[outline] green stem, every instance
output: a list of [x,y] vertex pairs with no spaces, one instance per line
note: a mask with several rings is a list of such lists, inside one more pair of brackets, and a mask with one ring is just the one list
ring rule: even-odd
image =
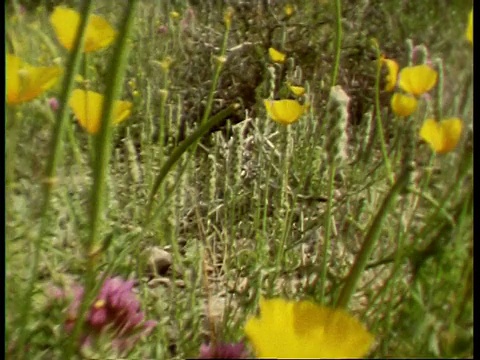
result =
[[380,100],[380,84],[381,68],[381,64],[380,60],[381,56],[380,50],[377,43],[375,41],[375,45],[377,52],[377,56],[378,62],[376,74],[375,87],[375,109],[377,124],[377,134],[380,140],[381,150],[385,165],[387,173],[389,179],[392,186],[394,182],[394,175],[391,166],[390,161],[386,147],[381,113]]
[[336,34],[335,55],[335,59],[334,66],[332,74],[332,80],[331,87],[336,85],[339,70],[340,62],[341,47],[342,37],[341,11],[341,0],[335,0],[336,20]]
[[212,83],[212,87],[211,87],[204,114],[202,120],[200,124],[203,124],[208,119],[210,115],[214,97],[215,93],[223,66],[225,60],[225,55],[226,51],[229,32],[229,27],[227,26],[224,36],[220,55],[217,59],[217,64],[214,75]]
[[325,218],[325,233],[323,246],[322,251],[322,265],[320,274],[321,278],[320,303],[323,304],[325,303],[325,295],[326,279],[328,262],[328,250],[330,246],[330,240],[331,224],[332,220],[331,218],[333,199],[334,180],[335,176],[336,168],[335,162],[330,165],[329,177],[328,190],[327,198],[328,197],[326,213]]
[[339,296],[336,307],[341,308],[346,308],[354,292],[358,282],[367,264],[367,262],[374,248],[377,243],[381,233],[382,225],[390,210],[393,206],[398,195],[407,186],[410,175],[410,169],[405,169],[390,190],[383,202],[368,231],[366,235],[361,249],[357,256]]
[[102,115],[100,131],[96,140],[96,155],[93,172],[93,183],[91,201],[90,233],[85,246],[87,261],[86,267],[87,271],[85,278],[85,294],[79,309],[79,316],[75,323],[71,340],[66,348],[64,358],[69,359],[78,341],[85,316],[96,286],[96,265],[104,249],[100,242],[101,226],[105,209],[105,198],[107,174],[111,153],[111,146],[112,116],[116,100],[120,94],[123,82],[130,47],[128,43],[130,33],[133,26],[138,0],[130,0],[126,8],[110,65],[110,75],[108,79],[102,111]]
[[46,175],[43,191],[43,201],[40,209],[42,218],[38,237],[34,240],[34,251],[31,261],[30,274],[26,290],[23,297],[24,301],[21,307],[19,316],[20,334],[18,345],[19,352],[20,350],[25,357],[24,346],[28,336],[28,325],[30,316],[32,301],[32,297],[37,278],[39,261],[41,253],[42,241],[49,226],[48,215],[48,211],[55,178],[57,164],[60,157],[62,140],[65,124],[67,117],[67,105],[74,82],[74,77],[78,69],[80,57],[82,52],[88,19],[92,9],[93,0],[87,0],[83,2],[82,17],[79,26],[79,30],[70,56],[68,61],[66,74],[63,81],[58,114],[53,134],[50,153],[45,171]]

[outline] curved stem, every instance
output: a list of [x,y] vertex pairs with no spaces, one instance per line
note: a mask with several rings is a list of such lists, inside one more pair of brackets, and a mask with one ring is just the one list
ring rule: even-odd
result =
[[397,197],[402,190],[407,186],[410,175],[410,170],[406,169],[399,177],[385,198],[366,235],[360,251],[357,256],[339,296],[336,307],[342,308],[346,308],[356,288],[358,282],[367,264],[367,262],[380,236],[382,225],[390,210],[394,205]]

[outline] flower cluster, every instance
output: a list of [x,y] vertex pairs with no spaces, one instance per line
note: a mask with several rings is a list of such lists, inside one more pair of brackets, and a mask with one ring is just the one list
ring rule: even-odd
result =
[[[283,125],[289,125],[299,120],[302,115],[304,114],[308,107],[306,104],[301,104],[297,98],[302,97],[305,93],[305,87],[294,85],[290,82],[286,82],[286,86],[290,94],[292,94],[295,99],[282,99],[278,100],[264,99],[264,105],[268,116],[273,120]],[[279,51],[274,48],[269,48],[268,51],[270,60],[274,63],[280,64],[284,64],[286,59],[286,54]]]
[[[138,340],[142,336],[149,335],[157,323],[151,320],[144,321],[145,316],[140,307],[140,303],[136,295],[133,291],[134,280],[125,281],[119,277],[113,277],[105,280],[98,296],[88,311],[83,328],[82,347],[87,346],[92,346],[100,335],[109,334],[112,338],[112,347],[120,352],[130,349]],[[70,305],[67,311],[67,319],[65,325],[66,332],[71,332],[78,318],[79,308],[84,296],[84,288],[78,285],[72,287],[73,297],[73,301]],[[55,292],[57,299],[59,292],[57,288]]]
[[[437,83],[438,73],[429,64],[424,64],[405,67],[399,72],[399,67],[396,61],[383,57],[379,60],[387,68],[388,72],[386,79],[385,91],[391,91],[398,89],[391,98],[391,107],[394,113],[398,116],[404,117],[409,116],[415,112],[418,106],[418,99],[429,91],[434,88]],[[422,125],[419,134],[421,138],[429,144],[432,150],[439,154],[444,154],[454,150],[460,139],[463,126],[461,119],[457,118],[449,118],[438,121],[432,118],[427,118]],[[469,32],[467,29],[467,39]]]
[[[44,67],[34,67],[13,54],[6,54],[7,105],[15,105],[32,100],[51,88],[58,80],[63,71],[59,66]],[[102,110],[104,99],[103,95],[95,92],[75,89],[72,93],[68,103],[79,123],[88,133],[95,134],[99,132],[102,116]],[[81,18],[80,14],[74,10],[63,7],[56,7],[50,17],[50,21],[54,29],[59,43],[70,52],[73,48]],[[100,16],[92,15],[87,25],[83,53],[90,53],[107,47],[115,40],[116,32],[110,24]],[[133,103],[126,101],[115,101],[112,124],[118,124],[129,117]],[[56,111],[60,107],[57,99],[53,98],[47,101],[52,110]],[[84,79],[79,74],[76,78]]]
[[387,91],[393,91],[398,87],[400,91],[395,92],[391,99],[391,106],[394,113],[399,116],[408,116],[414,113],[418,106],[418,99],[424,94],[431,90],[437,84],[438,73],[428,65],[425,64],[405,67],[398,73],[399,67],[397,61],[383,57],[379,60],[387,67],[388,72],[385,89]]

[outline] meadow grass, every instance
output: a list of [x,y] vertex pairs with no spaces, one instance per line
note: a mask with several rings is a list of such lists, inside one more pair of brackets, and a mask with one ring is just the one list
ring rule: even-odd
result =
[[[52,111],[44,94],[22,105],[6,106],[6,348],[10,358],[112,358],[107,337],[93,351],[78,348],[83,329],[79,320],[72,334],[64,330],[70,298],[55,298],[52,286],[68,289],[75,283],[82,284],[87,292],[79,312],[84,316],[107,275],[133,279],[146,318],[159,322],[153,331],[136,344],[124,357],[154,359],[196,357],[202,342],[243,340],[245,319],[255,314],[260,296],[305,299],[346,309],[363,322],[376,339],[370,357],[473,357],[473,90],[472,47],[464,37],[471,1],[442,6],[436,1],[413,2],[382,1],[295,1],[293,14],[287,15],[282,1],[263,7],[262,2],[231,2],[231,9],[222,2],[167,1],[163,2],[131,1],[126,5],[111,1],[85,1],[81,12],[104,16],[118,31],[115,43],[105,49],[83,56],[79,43],[69,52],[58,43],[45,4],[23,13],[15,1],[6,13],[7,51],[34,65],[61,64],[65,78],[47,93],[60,99],[60,109]],[[438,84],[413,115],[401,119],[390,110],[390,94],[384,91],[385,72],[376,60],[382,53],[404,66],[429,60],[439,72]],[[102,126],[97,136],[87,133],[74,118],[67,103],[74,86],[105,94],[103,125],[112,116],[116,98],[133,102],[131,117],[116,126]],[[464,124],[460,143],[448,154],[436,154],[418,135],[424,118],[460,117]],[[293,125],[285,126],[268,119],[262,99],[287,98],[285,80],[306,87],[306,113]],[[270,46],[288,53],[284,64],[273,64],[267,55]],[[160,248],[167,264],[159,273],[152,270],[152,257]],[[77,73],[84,74],[81,83],[74,79]]]

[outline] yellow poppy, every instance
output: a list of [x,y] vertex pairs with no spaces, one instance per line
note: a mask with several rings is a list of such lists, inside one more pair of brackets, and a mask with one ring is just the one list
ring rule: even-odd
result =
[[305,111],[306,107],[302,105],[296,100],[284,99],[286,100],[264,100],[264,104],[267,112],[270,118],[275,121],[284,125],[288,125],[295,122],[302,116]]
[[[104,99],[103,95],[95,92],[76,89],[73,92],[69,101],[69,105],[72,109],[75,116],[78,120],[81,126],[90,134],[95,134],[99,131],[102,112],[102,108]],[[113,124],[117,124],[125,120],[131,114],[132,103],[127,101],[116,101],[113,113]]]
[[407,92],[416,96],[419,96],[427,92],[433,88],[436,84],[438,76],[437,72],[428,65],[422,64],[424,65],[419,65],[407,67],[404,68],[400,71],[398,83],[400,88]]
[[468,23],[466,33],[466,37],[468,41],[472,44],[473,44],[473,10],[471,10],[469,14]]
[[417,99],[411,95],[407,95],[399,93],[395,93],[391,99],[391,107],[394,113],[399,116],[408,116],[412,114],[417,109],[418,103]]
[[245,333],[251,342],[257,357],[280,358],[352,358],[365,356],[368,352],[374,339],[361,323],[344,311],[317,305],[309,301],[288,301],[278,298],[268,300],[260,299],[260,318],[250,318],[245,325]]
[[305,88],[301,86],[296,86],[289,84],[287,84],[288,87],[291,92],[296,96],[302,96],[305,92]]
[[[54,29],[59,42],[68,50],[72,50],[76,36],[77,30],[80,24],[81,16],[77,11],[63,7],[56,7],[50,17],[50,21]],[[108,22],[102,17],[95,15],[91,15],[88,22],[85,37],[84,53],[92,52],[107,47],[112,43],[116,36],[116,32]]]
[[452,151],[457,146],[462,132],[463,124],[460,118],[449,118],[438,122],[433,119],[428,119],[424,122],[420,131],[420,137],[427,142],[435,153],[443,154]]
[[269,51],[269,54],[271,61],[278,63],[284,63],[286,58],[286,55],[283,53],[271,47],[268,51]]
[[391,92],[395,88],[397,81],[399,65],[396,61],[382,57],[381,59],[381,63],[385,65],[387,67],[388,73],[386,77],[386,80],[385,91]]
[[36,67],[24,62],[18,57],[11,54],[6,54],[6,86],[7,104],[13,105],[32,100],[53,86],[57,81],[63,71],[62,68],[56,66],[48,67]]

